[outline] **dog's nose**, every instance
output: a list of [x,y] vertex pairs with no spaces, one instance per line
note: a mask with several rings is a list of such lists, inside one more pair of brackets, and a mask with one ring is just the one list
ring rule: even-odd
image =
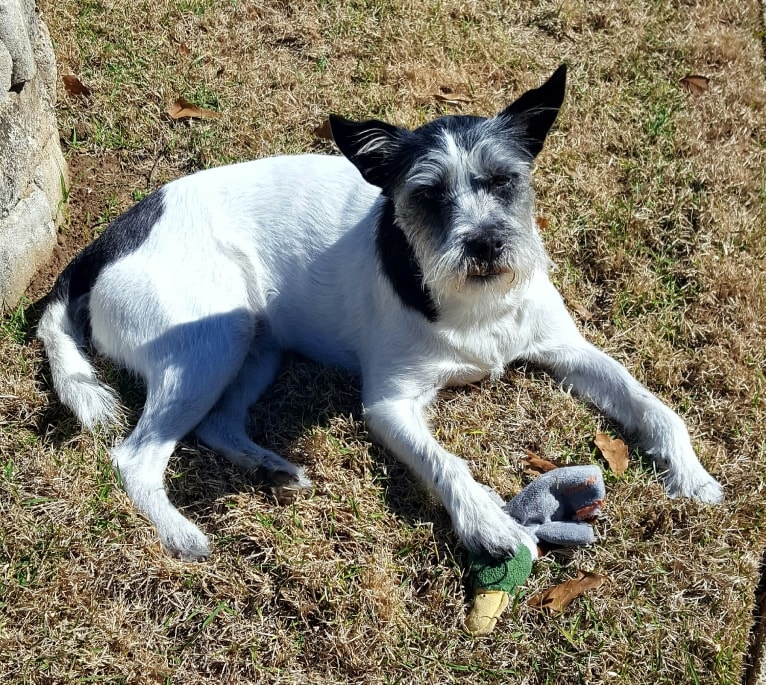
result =
[[505,241],[500,237],[496,235],[483,235],[466,240],[464,249],[467,256],[485,263],[489,264],[495,261],[503,251],[505,247]]

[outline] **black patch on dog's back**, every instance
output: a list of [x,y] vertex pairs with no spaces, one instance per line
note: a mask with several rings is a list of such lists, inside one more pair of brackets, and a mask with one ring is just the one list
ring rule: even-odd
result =
[[376,233],[376,248],[383,272],[388,279],[404,306],[419,312],[431,322],[438,320],[438,309],[423,279],[422,271],[410,244],[403,232],[396,222],[393,203],[389,198],[385,198]]
[[89,292],[104,267],[133,252],[145,242],[153,227],[160,219],[164,212],[164,189],[161,188],[145,198],[113,221],[104,232],[92,243],[75,256],[58,278],[50,294],[52,300],[58,299],[73,304],[82,296]]

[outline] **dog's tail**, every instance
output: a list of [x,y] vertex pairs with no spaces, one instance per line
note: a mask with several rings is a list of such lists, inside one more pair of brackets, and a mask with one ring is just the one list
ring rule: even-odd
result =
[[88,296],[92,282],[87,278],[82,278],[83,263],[77,257],[60,275],[50,294],[48,302],[37,328],[37,336],[44,344],[49,361],[53,385],[62,403],[71,409],[85,427],[92,430],[98,425],[110,425],[119,423],[121,414],[119,400],[114,390],[98,380],[93,366],[84,351],[89,328],[88,305]]

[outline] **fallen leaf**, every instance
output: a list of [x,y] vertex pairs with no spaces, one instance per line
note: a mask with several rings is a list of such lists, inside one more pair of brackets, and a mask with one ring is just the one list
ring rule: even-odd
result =
[[607,578],[600,574],[578,570],[578,577],[547,589],[535,595],[528,600],[528,605],[545,610],[553,614],[563,612],[573,600],[588,590],[597,588],[603,584]]
[[526,456],[521,461],[528,467],[524,469],[525,473],[536,476],[558,468],[558,465],[551,461],[540,457],[530,450],[525,450]]
[[200,107],[183,98],[178,98],[167,110],[167,114],[174,120],[186,118],[215,118],[220,117],[220,113]]
[[178,47],[179,53],[183,55],[187,55],[191,54],[191,49],[183,42],[181,42]]
[[690,74],[680,79],[679,83],[690,94],[698,96],[704,94],[709,89],[709,78],[701,75]]
[[325,139],[330,141],[334,140],[330,123],[329,119],[325,119],[321,125],[314,129],[314,135],[316,138]]
[[543,231],[547,230],[549,227],[549,220],[545,217],[541,216],[537,216],[535,220],[539,229]]
[[572,308],[578,315],[582,320],[587,322],[593,320],[593,314],[586,308],[580,303],[575,301],[570,304]]
[[472,97],[455,92],[448,86],[441,86],[439,92],[432,93],[432,97],[441,103],[459,107],[474,101]]
[[600,433],[594,437],[594,443],[599,449],[610,468],[616,475],[620,476],[627,470],[629,462],[628,457],[628,447],[620,438],[611,438],[608,434]]
[[72,96],[76,96],[89,97],[92,93],[91,89],[84,85],[75,75],[63,75],[62,79],[67,93]]

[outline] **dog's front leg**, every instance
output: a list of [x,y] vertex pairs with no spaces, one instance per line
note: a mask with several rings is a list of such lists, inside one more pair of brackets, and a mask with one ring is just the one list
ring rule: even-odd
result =
[[423,408],[432,397],[416,399],[386,399],[372,398],[365,392],[365,416],[369,427],[379,441],[409,467],[444,505],[451,517],[454,530],[465,547],[473,553],[486,552],[498,558],[507,557],[515,553],[521,545],[526,545],[536,559],[538,547],[520,526],[501,509],[500,500],[474,480],[466,462],[441,447],[432,435],[423,414]]
[[683,496],[692,497],[704,502],[717,503],[723,500],[723,492],[719,483],[707,473],[695,454],[687,428],[681,418],[634,378],[621,364],[585,340],[561,305],[560,310],[547,312],[546,324],[540,328],[549,332],[544,341],[538,341],[528,358],[549,370],[565,389],[570,389],[578,396],[591,402],[608,416],[621,424],[626,433],[636,438],[639,446],[654,462],[663,480],[668,495],[672,497]]

